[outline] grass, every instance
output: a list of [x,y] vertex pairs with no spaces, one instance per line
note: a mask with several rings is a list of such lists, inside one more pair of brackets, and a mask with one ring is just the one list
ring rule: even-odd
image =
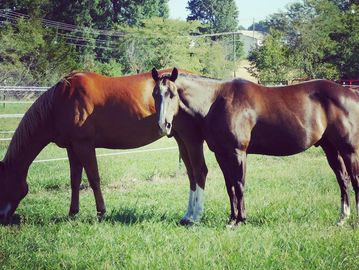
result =
[[[229,212],[229,205],[223,178],[213,154],[206,150],[206,159],[209,170],[206,189],[205,214],[201,223],[191,227],[181,227],[178,222],[186,210],[188,195],[188,181],[183,168],[178,168],[178,150],[124,155],[99,158],[99,164],[103,190],[108,212],[102,223],[97,220],[93,195],[85,178],[81,195],[81,210],[77,218],[67,218],[70,199],[68,161],[36,163],[31,166],[28,178],[30,193],[22,202],[17,212],[23,218],[20,226],[0,227],[0,269],[7,269],[359,269],[359,233],[353,216],[345,227],[334,226],[339,213],[339,188],[321,150],[314,148],[302,154],[286,158],[249,155],[245,200],[248,218],[247,224],[235,230],[227,229],[226,223]],[[66,157],[65,151],[50,144],[38,158]],[[157,148],[175,145],[175,140],[164,138],[145,148]],[[0,150],[2,157],[6,151],[7,143],[1,143]],[[99,149],[99,154],[110,150]]]

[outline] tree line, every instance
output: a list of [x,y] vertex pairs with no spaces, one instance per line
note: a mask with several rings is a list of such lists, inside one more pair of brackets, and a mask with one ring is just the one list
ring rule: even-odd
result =
[[[226,78],[231,76],[242,54],[242,44],[238,40],[234,43],[230,36],[202,36],[206,34],[236,31],[241,28],[238,23],[239,9],[233,0],[188,0],[187,7],[189,14],[186,21],[169,19],[168,0],[85,0],[81,1],[31,0],[8,0],[0,2],[0,84],[15,85],[51,85],[66,74],[74,70],[94,71],[107,75],[114,76],[150,71],[152,67],[161,68],[176,66],[213,77]],[[271,15],[265,20],[248,28],[267,32],[267,36],[263,44],[252,51],[249,58],[251,63],[250,72],[261,81],[281,81],[299,79],[325,78],[330,79],[348,78],[354,79],[359,77],[359,0],[300,0],[291,4],[285,10]]]
[[249,58],[251,62],[250,72],[262,82],[269,81],[302,80],[319,78],[334,79],[359,79],[359,0],[303,0],[287,6],[286,11],[275,13],[253,27],[269,32],[263,45],[253,50]]
[[[85,0],[81,1],[31,0],[8,0],[0,2],[0,84],[17,85],[51,85],[73,70],[93,71],[112,76],[150,71],[153,67],[160,68],[176,66],[214,77],[228,77],[233,67],[232,42],[225,37],[215,38],[201,36],[208,33],[236,31],[238,27],[238,9],[233,0],[188,0],[189,15],[186,21],[169,19],[168,0]],[[241,44],[237,42],[236,47],[237,59],[241,54]]]

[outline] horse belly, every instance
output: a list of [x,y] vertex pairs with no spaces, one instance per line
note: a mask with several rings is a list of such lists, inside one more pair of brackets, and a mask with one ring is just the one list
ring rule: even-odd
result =
[[110,148],[115,149],[127,149],[140,147],[148,144],[153,142],[158,139],[162,136],[160,133],[156,122],[149,118],[145,118],[141,119],[133,119],[125,121],[116,121],[116,118],[111,124],[106,124],[103,122],[95,126],[95,143],[96,147]]
[[270,126],[255,126],[252,131],[250,141],[247,152],[249,153],[258,154],[278,156],[282,156],[293,155],[304,151],[315,143],[318,139],[313,139],[313,134],[300,128],[296,129],[285,129],[279,126]]

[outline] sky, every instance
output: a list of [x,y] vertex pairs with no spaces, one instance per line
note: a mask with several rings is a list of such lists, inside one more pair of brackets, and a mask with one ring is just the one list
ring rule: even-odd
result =
[[[253,23],[253,19],[258,22],[258,21],[263,20],[269,15],[281,10],[283,11],[287,5],[294,2],[299,2],[294,0],[235,0],[236,3],[239,10],[239,24],[247,28]],[[185,20],[188,14],[186,8],[188,0],[169,0],[170,18],[175,19],[181,19]]]

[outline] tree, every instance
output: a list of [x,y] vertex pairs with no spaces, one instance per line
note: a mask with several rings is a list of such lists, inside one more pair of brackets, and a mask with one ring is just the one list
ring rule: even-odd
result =
[[84,26],[105,29],[111,29],[114,24],[139,25],[141,20],[153,17],[161,17],[168,18],[169,13],[168,4],[168,0],[87,0],[77,1],[65,0],[61,1],[53,0],[9,0],[0,2],[0,9],[6,9],[34,16],[43,17],[47,19],[80,26]]
[[153,18],[144,20],[141,27],[131,27],[119,28],[119,30],[129,33],[119,44],[119,57],[124,68],[124,73],[133,73],[142,72],[150,70],[154,67],[159,68],[178,67],[214,77],[228,77],[233,66],[232,62],[223,51],[225,51],[224,44],[220,42],[215,42],[205,37],[191,36],[191,34],[199,33],[200,23],[197,21],[185,22],[178,20],[173,20],[158,18]]
[[0,42],[2,45],[0,48],[0,72],[1,76],[0,83],[34,85],[50,85],[56,82],[62,76],[74,69],[77,69],[79,66],[76,60],[75,50],[66,46],[63,40],[59,39],[48,29],[44,29],[39,20],[25,20],[21,19],[14,25],[6,24],[0,28]]
[[252,65],[256,67],[257,76],[265,76],[261,73],[267,74],[270,67],[262,65],[262,60],[276,52],[280,48],[286,48],[288,60],[286,64],[287,72],[286,76],[290,79],[297,77],[334,79],[341,78],[357,78],[359,67],[359,15],[358,4],[353,3],[349,5],[349,1],[344,0],[340,1],[328,0],[304,0],[289,6],[285,12],[274,14],[265,22],[271,29],[267,39],[275,39],[274,33],[279,32],[282,37],[276,45],[276,48],[269,48],[266,43],[264,48],[256,51],[252,56]]
[[203,26],[203,32],[211,33],[238,31],[238,16],[239,12],[234,0],[189,0],[187,8],[190,12],[190,14],[187,18],[187,21],[198,20],[202,22]]
[[147,71],[154,67],[159,68],[178,66],[182,68],[186,68],[190,70],[201,70],[201,65],[197,57],[196,46],[191,46],[191,40],[190,33],[198,32],[199,22],[193,22],[189,23],[177,20],[168,20],[160,18],[151,18],[143,21],[141,27],[123,27],[119,30],[129,33],[120,43],[119,49],[120,53],[119,57],[122,59],[126,73],[135,73]]
[[269,30],[269,28],[266,22],[261,20],[262,21],[256,22],[248,27],[247,30],[253,30],[263,32],[268,32]]
[[341,78],[348,79],[359,79],[359,12],[359,4],[353,4],[348,9],[341,18],[342,18],[342,22],[330,36],[336,43],[335,51],[333,55],[332,62],[336,65],[338,69],[341,73]]
[[289,53],[287,45],[283,41],[283,36],[281,32],[276,30],[271,30],[268,36],[265,40],[263,46],[258,47],[251,51],[249,58],[251,65],[249,72],[258,79],[261,83],[271,83],[280,81],[284,81],[288,80],[288,69],[290,66]]

